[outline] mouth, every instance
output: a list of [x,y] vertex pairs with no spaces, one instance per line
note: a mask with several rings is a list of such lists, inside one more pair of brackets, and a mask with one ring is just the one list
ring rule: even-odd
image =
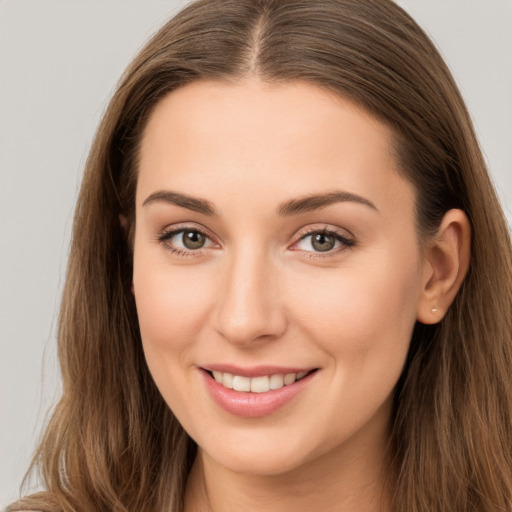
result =
[[289,386],[305,378],[319,369],[303,370],[298,372],[280,373],[275,373],[250,377],[216,370],[209,370],[202,368],[206,373],[219,384],[225,388],[240,392],[251,393],[266,393],[273,390],[278,390],[286,386]]
[[209,395],[220,408],[231,415],[248,418],[255,418],[270,415],[285,408],[288,404],[293,403],[311,387],[315,377],[319,372],[319,368],[308,369],[300,368],[264,367],[242,368],[224,364],[207,367],[198,367],[198,369]]

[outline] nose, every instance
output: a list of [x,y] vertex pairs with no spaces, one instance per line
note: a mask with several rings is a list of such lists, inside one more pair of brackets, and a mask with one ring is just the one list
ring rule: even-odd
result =
[[226,261],[225,271],[220,275],[220,289],[219,300],[216,306],[215,316],[216,330],[230,343],[243,347],[249,348],[278,338],[285,332],[287,323],[283,302],[279,289],[276,271],[264,254],[259,254],[247,248],[239,251]]

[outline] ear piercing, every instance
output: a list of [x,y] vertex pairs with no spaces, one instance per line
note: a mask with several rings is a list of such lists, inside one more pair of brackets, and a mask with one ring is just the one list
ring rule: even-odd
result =
[[431,311],[434,315],[435,314],[438,312],[438,309],[436,308],[432,308]]

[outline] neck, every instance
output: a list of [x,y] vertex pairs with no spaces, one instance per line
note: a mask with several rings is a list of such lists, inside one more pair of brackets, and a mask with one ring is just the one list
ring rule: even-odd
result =
[[359,444],[356,440],[307,462],[301,466],[285,473],[276,475],[258,475],[234,472],[216,462],[200,449],[189,477],[185,498],[185,512],[220,512],[241,511],[248,512],[265,510],[265,512],[304,512],[314,510],[325,512],[387,512],[391,511],[389,496],[386,491],[385,478],[388,467],[385,442],[378,443],[371,446],[363,442]]

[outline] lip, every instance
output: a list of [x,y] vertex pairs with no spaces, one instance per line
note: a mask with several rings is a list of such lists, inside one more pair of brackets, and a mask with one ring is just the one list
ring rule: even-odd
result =
[[216,404],[230,414],[241,417],[250,418],[262,417],[272,414],[284,407],[298,396],[310,383],[318,372],[313,371],[301,379],[291,384],[278,389],[262,393],[255,393],[235,391],[227,388],[213,379],[208,371],[219,371],[247,377],[253,377],[265,375],[295,373],[307,370],[303,369],[276,367],[255,367],[243,369],[229,365],[214,365],[206,367],[198,368],[199,372],[210,395]]

